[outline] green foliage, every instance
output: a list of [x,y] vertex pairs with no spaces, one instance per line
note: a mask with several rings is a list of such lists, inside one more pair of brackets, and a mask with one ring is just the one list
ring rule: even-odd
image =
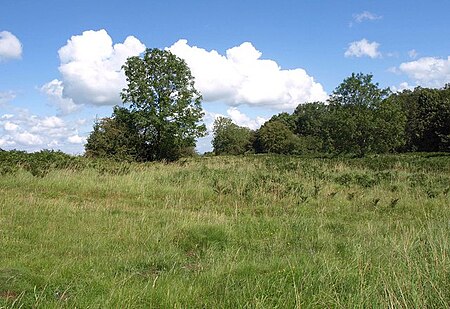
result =
[[93,130],[87,139],[85,156],[89,157],[110,158],[110,159],[131,161],[135,160],[140,161],[145,160],[146,156],[146,144],[145,139],[141,135],[138,127],[135,122],[134,115],[127,109],[115,106],[112,117],[103,118],[96,122]]
[[405,145],[406,141],[405,130],[406,122],[407,118],[401,106],[388,98],[380,103],[374,111],[374,124],[373,151],[377,153],[382,153],[393,152],[398,150]]
[[417,87],[414,91],[407,90],[393,95],[388,99],[401,107],[407,119],[405,128],[406,144],[403,150],[410,151],[450,151],[450,87],[445,87],[442,89],[430,89]]
[[127,87],[122,91],[121,96],[124,103],[130,103],[129,109],[139,133],[147,146],[145,150],[145,160],[175,160],[180,157],[181,149],[194,146],[196,138],[204,136],[206,129],[204,125],[198,124],[204,114],[201,107],[201,96],[194,86],[194,79],[189,68],[185,62],[167,50],[153,49],[147,49],[142,58],[137,56],[129,58],[123,67],[127,80]]
[[352,75],[344,80],[333,92],[329,100],[330,104],[334,106],[357,106],[369,108],[376,108],[390,93],[389,88],[384,89],[380,89],[378,83],[373,83],[372,79],[374,75],[359,73],[352,73]]
[[305,151],[350,154],[358,156],[363,156],[369,153],[379,153],[392,152],[400,148],[405,142],[405,135],[404,130],[406,118],[400,105],[388,99],[389,89],[380,89],[377,83],[372,83],[372,75],[366,75],[359,73],[346,78],[336,89],[331,96],[327,104],[320,102],[309,103],[298,106],[294,112],[296,126],[295,133],[302,138]]
[[252,141],[253,133],[250,129],[243,127],[234,124],[230,118],[220,117],[214,120],[213,135],[213,141],[212,139],[213,150],[216,155],[227,154],[236,155],[243,154],[247,152],[251,151],[252,145]]
[[295,120],[295,128],[294,132],[301,138],[305,149],[314,152],[329,152],[333,150],[328,124],[330,115],[329,106],[322,102],[315,102],[311,103],[299,104],[292,115]]
[[[398,119],[392,119],[396,114],[392,115],[388,113],[378,112],[382,103],[389,95],[389,89],[380,89],[377,83],[372,82],[372,75],[365,75],[361,73],[355,74],[353,73],[350,77],[346,78],[334,91],[329,100],[331,113],[330,134],[333,141],[333,148],[339,153],[351,153],[361,157],[370,152],[379,152],[382,150],[391,150],[397,146],[397,144],[392,145],[388,142],[397,140],[396,136],[389,139],[390,134],[397,135],[398,131],[383,131],[388,137],[382,135],[379,139],[383,123],[398,122]],[[378,147],[377,140],[382,140],[385,147]],[[380,118],[384,116],[388,117]]]
[[13,150],[11,151],[0,151],[0,176],[17,175],[24,171],[29,173],[33,176],[40,178],[48,177],[48,173],[59,171],[66,171],[71,172],[82,171],[86,169],[91,169],[95,171],[100,175],[124,175],[129,173],[130,169],[130,163],[124,162],[116,162],[116,159],[113,160],[105,158],[89,158],[69,155],[60,151],[44,150],[33,153],[29,153],[22,151]]
[[44,150],[33,153],[27,153],[23,151],[14,150],[8,151],[1,150],[0,153],[0,175],[16,174],[18,171],[22,169],[29,172],[34,176],[39,177],[45,177],[50,171],[58,169],[71,169],[73,170],[82,169],[84,164],[78,157],[71,156],[60,151]]
[[283,123],[293,132],[295,132],[296,128],[296,118],[295,116],[285,112],[283,112],[276,115],[272,116],[269,122],[279,121]]
[[267,122],[256,132],[256,148],[258,152],[267,153],[290,154],[296,154],[299,150],[300,140],[289,128],[283,121],[277,120]]
[[118,160],[132,160],[143,161],[166,160],[171,161],[176,160],[185,154],[192,154],[192,149],[195,145],[196,138],[204,136],[206,130],[205,126],[199,123],[204,114],[201,107],[201,96],[194,86],[194,78],[185,62],[167,50],[147,49],[142,57],[133,57],[129,58],[123,68],[127,77],[127,87],[122,91],[121,96],[124,103],[129,103],[128,108],[115,107],[112,117],[102,119],[94,125],[94,129],[88,138],[86,146],[86,155],[92,157],[112,158]]

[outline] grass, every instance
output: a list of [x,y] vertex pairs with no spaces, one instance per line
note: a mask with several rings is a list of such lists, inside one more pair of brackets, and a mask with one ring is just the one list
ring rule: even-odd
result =
[[404,307],[420,308],[449,307],[450,300],[450,155],[413,154],[405,155],[375,156],[363,159],[287,157],[283,156],[211,157],[184,160],[173,164],[152,163],[148,164],[87,164],[82,168],[53,168],[37,174],[23,168],[0,175],[0,308],[243,308]]

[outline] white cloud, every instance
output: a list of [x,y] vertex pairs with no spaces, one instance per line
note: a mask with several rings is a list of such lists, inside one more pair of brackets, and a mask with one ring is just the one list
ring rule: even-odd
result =
[[374,58],[381,57],[381,53],[378,50],[380,44],[376,42],[372,42],[370,43],[367,39],[363,39],[361,40],[350,43],[348,49],[344,52],[345,57],[360,57],[367,56],[371,58]]
[[0,147],[11,146],[15,145],[15,143],[10,141],[9,137],[3,136],[1,137],[0,138]]
[[408,51],[408,56],[412,59],[416,59],[418,55],[418,53],[415,49],[411,49],[413,50]]
[[0,34],[0,62],[5,61],[11,59],[20,59],[22,54],[22,45],[18,38],[14,35],[11,33],[7,31],[1,31]]
[[443,58],[431,57],[424,57],[419,59],[415,61],[407,62],[400,64],[396,72],[405,74],[411,79],[418,85],[426,87],[441,87],[450,82],[450,56],[448,56],[447,59]]
[[60,118],[56,116],[51,116],[49,117],[45,117],[41,122],[42,126],[48,128],[57,128],[62,127],[65,125],[63,120]]
[[72,144],[84,144],[86,142],[86,138],[84,137],[82,137],[77,134],[75,135],[71,136],[70,135],[67,139],[68,142]]
[[15,98],[16,95],[11,91],[6,91],[8,92],[0,92],[0,106],[8,103]]
[[[200,91],[207,102],[221,101],[233,106],[244,104],[269,107],[286,110],[295,108],[299,104],[307,101],[326,100],[327,96],[321,84],[318,83],[302,69],[282,70],[275,61],[260,59],[262,54],[247,42],[228,50],[224,56],[213,50],[211,51],[188,45],[186,40],[179,40],[168,49],[180,57],[185,59],[191,69],[196,81],[196,86]],[[68,114],[76,110],[81,104],[102,105],[112,105],[120,103],[120,92],[126,85],[126,79],[121,67],[128,57],[142,53],[146,46],[134,37],[130,36],[123,43],[113,45],[112,40],[105,30],[94,31],[90,30],[73,37],[59,51],[61,80],[55,79],[41,87],[41,91],[49,96],[54,105],[58,108],[61,114]]]
[[79,110],[82,105],[78,105],[74,103],[74,102],[71,98],[65,97],[63,95],[64,86],[62,81],[55,79],[43,85],[40,89],[44,94],[46,94],[51,101],[57,108],[61,115],[67,115],[74,112]]
[[219,117],[224,117],[229,118],[237,125],[249,128],[253,130],[256,130],[263,124],[268,120],[262,117],[258,116],[254,117],[256,118],[251,118],[247,115],[243,113],[236,107],[231,107],[227,109],[226,115],[207,111],[205,111],[204,121],[207,128],[210,133],[212,132],[213,128],[213,124],[215,120]]
[[257,116],[257,117],[252,119],[248,116],[245,114],[241,112],[235,107],[232,107],[227,110],[228,117],[231,118],[234,123],[240,126],[247,127],[253,130],[254,130],[258,129],[261,125],[265,123],[267,120],[261,117]]
[[390,88],[392,92],[402,92],[404,90],[412,90],[415,88],[407,83],[409,82],[403,82],[396,86],[391,86]]
[[40,136],[24,131],[26,132],[19,133],[14,136],[14,140],[19,144],[29,146],[34,146],[41,145],[44,143],[42,138]]
[[367,20],[370,21],[372,21],[382,19],[382,16],[377,15],[372,13],[368,11],[363,11],[363,12],[356,14],[353,15],[353,20],[358,23],[360,23]]
[[278,109],[294,109],[298,104],[310,101],[327,100],[327,95],[322,86],[318,83],[302,69],[284,70],[273,60],[260,59],[262,54],[251,43],[247,42],[227,50],[225,57],[214,50],[208,51],[202,48],[188,45],[187,40],[179,40],[168,49],[179,57],[184,59],[189,66],[195,79],[196,87],[202,94],[205,101],[210,102],[221,101],[233,106],[244,104],[251,106],[266,106]]
[[0,119],[9,119],[15,116],[12,114],[5,114],[1,116]]
[[59,149],[73,153],[80,153],[83,149],[79,146],[84,143],[86,137],[78,133],[80,129],[87,132],[86,121],[74,120],[70,121],[66,121],[56,116],[40,116],[32,114],[25,110],[18,110],[13,114],[5,114],[0,117],[0,147],[17,148],[29,151],[37,151],[45,148],[50,149]]
[[16,124],[8,121],[4,123],[4,129],[7,131],[15,131],[20,127]]
[[138,55],[145,50],[145,46],[139,40],[132,36],[127,37],[123,43],[113,44],[112,39],[104,29],[97,31],[86,31],[79,35],[73,36],[68,40],[66,45],[59,50],[60,65],[59,70],[62,76],[62,81],[54,80],[42,86],[41,90],[49,96],[53,102],[60,110],[64,114],[68,114],[76,110],[78,105],[86,104],[97,105],[113,105],[121,103],[120,92],[126,85],[126,78],[121,68],[128,57]]

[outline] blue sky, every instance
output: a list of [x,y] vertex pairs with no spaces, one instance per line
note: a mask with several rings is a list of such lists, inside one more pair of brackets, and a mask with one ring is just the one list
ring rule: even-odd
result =
[[[307,101],[324,100],[342,80],[354,72],[372,73],[381,86],[399,90],[420,85],[426,87],[441,87],[450,81],[450,0],[426,1],[312,1],[132,1],[48,1],[2,0],[0,4],[0,148],[33,151],[41,149],[59,149],[71,153],[82,153],[84,140],[91,130],[94,119],[111,115],[113,104],[121,104],[118,95],[123,85],[123,75],[120,71],[120,65],[128,56],[139,54],[146,47],[168,48],[189,64],[204,97],[205,121],[209,127],[217,115],[231,117],[237,124],[256,128],[272,115],[284,111],[291,112],[297,105]],[[199,152],[210,150],[210,136],[198,142]]]

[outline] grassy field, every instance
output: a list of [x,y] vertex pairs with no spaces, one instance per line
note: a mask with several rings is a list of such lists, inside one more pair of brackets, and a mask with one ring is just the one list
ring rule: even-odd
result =
[[0,308],[326,308],[340,307],[355,308],[442,308],[450,306],[450,155],[409,155],[376,156],[363,159],[286,157],[282,156],[212,157],[182,160],[177,163],[128,164],[104,162],[59,168],[48,167],[41,173],[22,165],[19,169],[3,167],[0,177]]

